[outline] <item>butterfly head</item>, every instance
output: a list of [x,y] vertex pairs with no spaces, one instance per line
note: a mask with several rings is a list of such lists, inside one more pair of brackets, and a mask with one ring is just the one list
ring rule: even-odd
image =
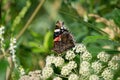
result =
[[60,21],[57,21],[56,24],[56,29],[62,29],[64,26],[64,22]]

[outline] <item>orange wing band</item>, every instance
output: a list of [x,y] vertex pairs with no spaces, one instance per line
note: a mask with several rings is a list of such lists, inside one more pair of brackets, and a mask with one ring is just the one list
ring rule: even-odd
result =
[[61,35],[60,35],[53,40],[55,41],[61,41]]

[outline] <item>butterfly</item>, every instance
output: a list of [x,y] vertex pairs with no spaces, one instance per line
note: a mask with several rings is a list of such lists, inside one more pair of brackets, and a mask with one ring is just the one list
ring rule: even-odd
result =
[[57,53],[63,53],[63,52],[68,50],[69,49],[70,49],[75,46],[75,42],[72,35],[64,26],[64,22],[60,21],[57,21],[55,26],[54,33],[54,39],[53,37],[54,41],[54,45],[52,50]]

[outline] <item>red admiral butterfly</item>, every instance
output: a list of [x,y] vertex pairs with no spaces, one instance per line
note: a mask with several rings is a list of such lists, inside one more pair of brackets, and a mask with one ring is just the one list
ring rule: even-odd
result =
[[54,44],[53,51],[55,51],[57,53],[62,53],[67,50],[75,46],[74,39],[73,41],[73,36],[71,34],[64,26],[64,22],[60,21],[57,21],[56,24],[54,32]]

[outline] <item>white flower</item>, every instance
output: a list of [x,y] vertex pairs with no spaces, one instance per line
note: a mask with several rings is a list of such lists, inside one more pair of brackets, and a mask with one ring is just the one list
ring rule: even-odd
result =
[[28,75],[25,75],[21,76],[19,80],[30,80],[30,77]]
[[25,72],[22,66],[19,66],[19,71],[21,76],[25,74]]
[[97,62],[93,62],[91,66],[97,74],[98,73],[100,72],[102,68],[102,64],[100,62],[96,61]]
[[0,28],[0,37],[3,33],[4,35],[4,31],[5,27],[3,26],[2,26]]
[[71,70],[69,67],[70,66],[65,65],[67,66],[63,66],[61,70],[61,75],[62,75],[66,76],[70,74]]
[[113,74],[111,70],[112,69],[107,68],[102,72],[101,76],[106,80],[112,80],[113,78]]
[[63,58],[59,56],[60,57],[51,56],[47,56],[46,61],[46,66],[50,66],[52,63],[55,64],[56,67],[59,67],[63,65],[64,63],[64,59]]
[[18,67],[18,64],[16,62],[16,54],[15,56],[16,49],[15,51],[16,45],[16,39],[15,38],[11,38],[10,41],[10,45],[9,49],[12,56],[12,61],[13,61],[16,68]]
[[46,61],[46,66],[50,66],[53,62],[54,64],[55,56],[47,56]]
[[97,57],[100,61],[107,62],[109,60],[110,56],[110,55],[105,52],[100,52],[97,56]]
[[77,67],[77,63],[75,61],[71,61],[66,65],[71,69],[73,69]]
[[80,67],[79,74],[83,75],[81,76],[86,76],[90,75],[90,69],[87,67]]
[[116,55],[114,56],[113,56],[111,60],[113,61],[117,61],[120,60],[120,57]]
[[11,38],[10,41],[10,49],[9,47],[10,53],[14,55],[15,53],[16,44],[15,46],[16,43],[16,39],[15,38]]
[[80,65],[80,67],[85,67],[89,68],[90,67],[90,63],[86,61],[82,61]]
[[73,51],[70,50],[66,52],[65,58],[68,60],[73,60],[71,59],[75,58],[76,55],[75,54]]
[[4,39],[3,37],[4,31],[4,26],[1,26],[0,29],[0,46],[1,48],[5,45],[3,43]]
[[54,63],[56,67],[59,67],[63,65],[64,63],[64,59],[61,57],[55,57]]
[[99,80],[99,77],[98,76],[93,74],[94,75],[90,75],[89,80]]
[[77,63],[74,61],[70,61],[67,65],[63,66],[61,70],[61,74],[65,76],[70,74],[71,70],[77,67]]
[[17,61],[16,60],[16,55],[14,54],[13,53],[12,58],[13,62]]
[[78,80],[80,78],[75,74],[70,74],[68,78],[68,80]]
[[53,73],[53,69],[51,67],[47,66],[43,68],[42,73],[42,78],[45,79],[49,78]]
[[92,55],[86,50],[82,55],[81,58],[86,61],[88,61],[92,59]]
[[84,75],[82,76],[86,76],[90,75],[90,71],[89,66],[90,68],[90,63],[86,61],[82,61],[80,65],[79,74]]
[[108,62],[108,67],[114,70],[117,70],[119,67],[119,63],[118,65],[117,61],[114,61],[112,60]]
[[80,44],[76,45],[73,49],[76,53],[81,53],[86,51],[86,48],[84,44]]
[[62,80],[62,78],[58,77],[56,77],[52,80]]
[[20,79],[18,80],[41,80],[41,70],[34,70],[36,71],[31,71],[27,74],[29,75],[24,75],[20,76]]
[[37,70],[33,71],[30,71],[28,75],[32,77],[39,77],[40,79],[41,75],[41,70]]

